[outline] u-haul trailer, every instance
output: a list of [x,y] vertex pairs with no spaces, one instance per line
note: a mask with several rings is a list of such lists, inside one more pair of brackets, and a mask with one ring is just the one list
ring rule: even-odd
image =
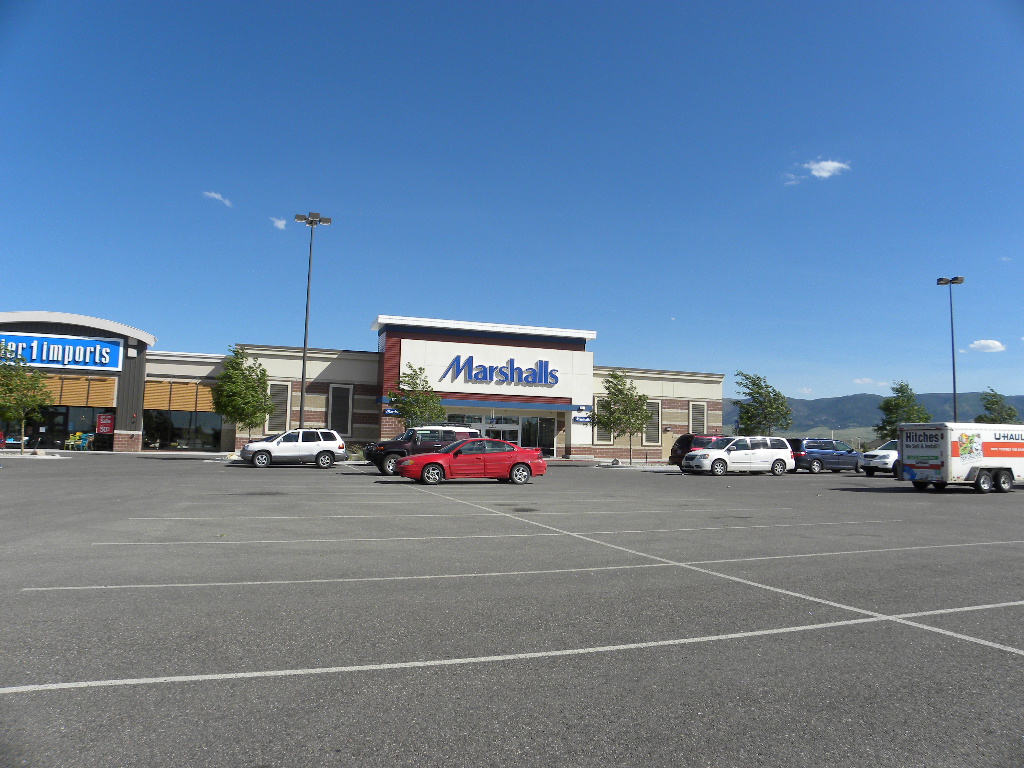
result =
[[1015,482],[1024,482],[1024,425],[937,422],[899,424],[899,443],[900,465],[897,480],[910,480],[916,490],[923,491],[931,485],[940,490],[951,484],[971,484],[979,493],[1012,491]]

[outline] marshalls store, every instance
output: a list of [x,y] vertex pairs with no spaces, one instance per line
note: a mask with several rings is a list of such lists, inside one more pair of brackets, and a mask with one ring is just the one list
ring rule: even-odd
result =
[[[405,429],[386,399],[408,364],[424,370],[447,413],[447,421],[475,426],[486,435],[542,450],[551,457],[625,458],[629,441],[591,428],[589,416],[604,393],[603,381],[612,371],[622,371],[646,397],[650,416],[646,430],[634,439],[634,457],[656,462],[667,457],[675,438],[684,433],[722,434],[722,374],[596,366],[587,345],[598,335],[593,331],[380,315],[370,328],[377,334],[377,352],[308,348],[305,402],[305,426],[332,428],[354,445],[389,439]],[[26,428],[29,447],[64,448],[72,436],[89,435],[88,449],[114,451],[182,450],[231,451],[244,444],[248,435],[214,413],[211,389],[227,355],[158,351],[154,335],[114,321],[57,312],[0,312],[0,343],[46,373],[55,404]],[[298,425],[301,379],[302,348],[238,343],[267,370],[275,409],[261,433],[279,432]],[[0,425],[7,436],[18,433],[18,425]]]

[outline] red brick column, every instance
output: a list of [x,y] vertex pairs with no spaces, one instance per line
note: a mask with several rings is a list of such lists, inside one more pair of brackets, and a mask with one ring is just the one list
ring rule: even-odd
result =
[[138,452],[142,450],[142,432],[115,431],[113,438],[113,452]]

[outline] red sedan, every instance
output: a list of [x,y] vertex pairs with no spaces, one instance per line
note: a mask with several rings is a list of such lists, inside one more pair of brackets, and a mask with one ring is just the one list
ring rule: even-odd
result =
[[527,483],[531,477],[545,474],[547,466],[539,448],[523,448],[501,440],[480,438],[453,442],[436,453],[418,454],[401,459],[396,468],[399,475],[428,484],[436,484],[443,479],[470,478],[492,478],[515,484]]

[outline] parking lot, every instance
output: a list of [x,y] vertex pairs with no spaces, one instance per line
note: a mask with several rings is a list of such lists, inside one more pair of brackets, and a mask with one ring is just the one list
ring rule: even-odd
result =
[[0,473],[0,766],[280,767],[319,766],[1023,766],[1022,681],[1024,665],[1024,493],[978,495],[965,488],[924,494],[888,477],[844,474],[704,477],[623,467],[557,466],[524,487],[477,479],[426,487],[358,465],[252,468],[220,461],[156,456],[78,455],[58,461],[2,457]]

